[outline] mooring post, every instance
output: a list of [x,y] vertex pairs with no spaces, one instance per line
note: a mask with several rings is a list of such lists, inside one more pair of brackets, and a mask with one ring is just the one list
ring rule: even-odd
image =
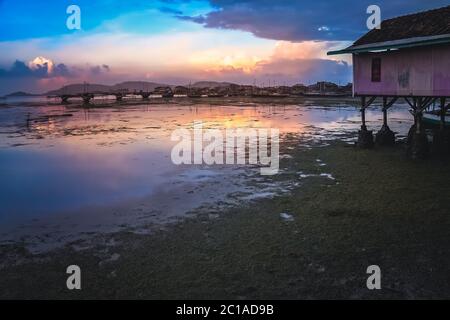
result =
[[383,115],[383,126],[386,126],[387,128],[387,98],[385,97],[383,97],[383,109],[382,107]]

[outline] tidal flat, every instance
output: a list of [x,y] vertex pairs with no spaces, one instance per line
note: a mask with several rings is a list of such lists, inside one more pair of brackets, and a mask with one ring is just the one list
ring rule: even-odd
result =
[[[418,162],[407,159],[403,140],[391,148],[357,149],[352,141],[358,123],[355,117],[328,118],[333,110],[314,105],[310,114],[305,106],[271,108],[270,114],[263,112],[262,116],[285,125],[280,151],[280,174],[260,179],[251,179],[241,188],[234,189],[220,200],[193,207],[182,217],[163,224],[151,220],[135,229],[127,225],[122,228],[84,232],[85,237],[71,238],[48,250],[32,250],[28,239],[19,237],[13,241],[3,241],[0,246],[0,297],[4,299],[73,299],[109,298],[116,299],[315,299],[397,299],[450,298],[450,258],[448,254],[450,241],[449,160],[435,157]],[[82,273],[82,290],[69,291],[66,287],[66,267],[74,264],[80,266]],[[20,132],[11,124],[20,142],[3,139],[6,150],[29,147],[12,145],[24,142],[50,142],[45,138],[36,140],[35,130]],[[379,265],[382,273],[381,290],[368,290],[366,268],[371,265]],[[51,144],[57,147],[59,139],[71,139],[57,122],[53,128]],[[245,123],[254,122],[253,113],[238,119]],[[98,132],[92,131],[82,138],[97,137]],[[152,126],[155,131],[158,126],[146,123],[141,128]],[[303,130],[290,130],[302,123]],[[122,203],[115,208],[127,208],[127,202]],[[185,192],[201,193],[202,188]],[[284,187],[275,192],[270,186]],[[66,123],[63,127],[67,130],[74,127]],[[378,124],[378,114],[371,124]],[[117,131],[111,141],[117,141]],[[148,207],[142,206],[146,216]],[[129,112],[127,120],[134,115]]]

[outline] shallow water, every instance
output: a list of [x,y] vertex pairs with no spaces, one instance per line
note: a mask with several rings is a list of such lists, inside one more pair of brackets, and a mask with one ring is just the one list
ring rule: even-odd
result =
[[[242,103],[233,105],[208,105],[150,104],[89,108],[59,105],[29,106],[20,104],[0,107],[0,222],[2,226],[19,226],[26,231],[33,228],[41,221],[42,229],[49,222],[43,218],[50,215],[53,222],[63,217],[81,232],[96,231],[100,226],[107,228],[120,225],[137,225],[138,220],[155,221],[163,218],[175,218],[203,204],[223,201],[229,194],[239,192],[244,194],[241,200],[273,195],[279,190],[269,189],[261,184],[261,188],[247,186],[247,180],[253,179],[254,168],[234,166],[175,166],[170,159],[171,148],[177,143],[170,140],[171,132],[178,128],[192,128],[193,121],[203,121],[203,128],[278,128],[281,134],[293,133],[302,135],[304,147],[327,145],[327,140],[340,138],[352,144],[347,133],[356,131],[360,124],[360,114],[356,107],[337,104],[325,107],[313,103],[281,106]],[[398,106],[389,110],[389,126],[401,136],[405,136],[412,122],[407,106]],[[378,130],[381,125],[381,111],[376,108],[366,111],[368,129]],[[20,234],[15,231],[6,233],[3,239]],[[123,209],[131,202],[135,203],[133,210]],[[87,220],[90,224],[90,229],[86,225]]]

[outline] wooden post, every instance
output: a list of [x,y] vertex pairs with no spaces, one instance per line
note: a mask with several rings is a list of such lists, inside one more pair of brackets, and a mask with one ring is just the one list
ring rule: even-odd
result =
[[383,97],[383,110],[382,108],[383,114],[383,126],[386,126],[387,128],[387,98],[385,97]]
[[420,97],[416,100],[415,101],[415,119],[416,129],[416,133],[420,133],[421,131],[421,118],[422,116],[420,108],[422,107],[422,98]]

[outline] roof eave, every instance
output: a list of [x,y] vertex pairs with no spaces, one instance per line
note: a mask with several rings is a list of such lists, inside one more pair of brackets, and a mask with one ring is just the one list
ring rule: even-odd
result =
[[347,48],[340,50],[331,51],[327,52],[327,55],[334,55],[354,53],[361,53],[375,51],[381,51],[386,50],[408,48],[424,46],[435,45],[450,43],[450,35],[443,35],[445,36],[431,37],[422,37],[418,39],[413,38],[408,42],[404,42],[400,43],[397,41],[382,42],[363,45],[355,46],[353,45]]

